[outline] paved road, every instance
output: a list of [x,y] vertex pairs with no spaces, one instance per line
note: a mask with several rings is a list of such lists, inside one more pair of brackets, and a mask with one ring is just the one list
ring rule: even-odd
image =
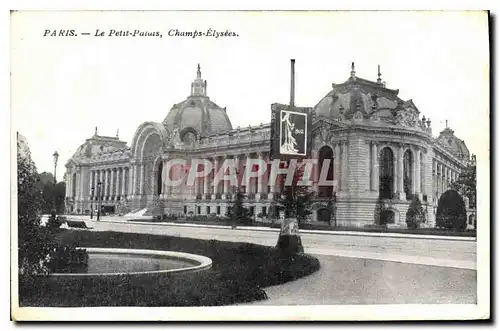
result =
[[476,286],[476,271],[472,270],[430,266],[334,256],[317,255],[321,264],[320,270],[313,274],[285,284],[264,288],[269,300],[246,303],[240,305],[312,305],[373,304],[472,304],[477,303]]
[[[265,289],[269,299],[245,304],[258,305],[309,305],[360,304],[385,304],[452,303],[459,304],[476,302],[477,275],[475,270],[476,252],[476,241],[463,241],[428,239],[311,234],[301,234],[305,251],[319,258],[321,265],[320,271],[301,279]],[[114,231],[165,235],[238,242],[250,242],[263,245],[275,246],[278,233],[263,231],[177,226],[153,224],[133,224],[110,219],[99,222],[84,220],[87,224],[97,231]]]
[[[320,234],[301,233],[301,238],[306,253],[318,255],[340,256],[355,258],[364,258],[387,261],[468,269],[476,270],[476,241],[463,241],[431,239],[357,236],[348,235]],[[249,242],[263,245],[274,246],[277,240],[277,232],[197,227],[192,227],[152,224],[133,224],[122,222],[109,222],[105,219],[99,223],[90,221],[88,218],[84,220],[97,231],[116,231],[159,234],[204,239],[214,239],[222,241]]]

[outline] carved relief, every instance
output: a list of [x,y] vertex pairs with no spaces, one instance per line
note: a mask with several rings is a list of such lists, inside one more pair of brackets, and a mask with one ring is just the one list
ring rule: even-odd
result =
[[377,113],[374,112],[374,114],[373,112],[370,118],[372,121],[373,122],[380,122],[380,118]]
[[419,119],[418,118],[418,113],[414,110],[398,110],[396,116],[395,123],[398,125],[406,127],[416,127],[418,123]]
[[355,112],[353,116],[353,120],[356,122],[362,121],[363,120],[363,116],[362,112],[358,110],[358,111]]

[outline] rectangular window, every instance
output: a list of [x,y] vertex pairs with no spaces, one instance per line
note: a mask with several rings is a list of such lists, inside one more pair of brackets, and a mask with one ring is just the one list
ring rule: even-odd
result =
[[184,214],[187,214],[187,206],[184,206]]
[[217,206],[217,210],[216,208],[217,212],[217,215],[220,215],[221,210],[220,206]]
[[255,207],[253,206],[251,206],[250,209],[250,213],[253,217],[255,211]]
[[206,209],[206,213],[207,215],[210,214],[210,206],[207,206]]
[[201,207],[199,206],[197,206],[197,214],[200,215],[201,213]]
[[262,208],[262,215],[265,216],[267,215],[267,208],[268,207],[264,206]]

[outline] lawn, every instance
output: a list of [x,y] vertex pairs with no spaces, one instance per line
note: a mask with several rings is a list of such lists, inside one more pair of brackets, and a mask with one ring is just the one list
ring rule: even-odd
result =
[[275,248],[245,243],[237,243],[143,234],[61,230],[57,235],[58,241],[62,244],[76,243],[81,247],[128,248],[179,251],[207,256],[213,260],[212,269],[195,273],[174,275],[146,275],[117,278],[96,277],[55,282],[49,277],[40,278],[36,282],[20,287],[20,306],[74,307],[93,306],[218,306],[266,299],[266,295],[262,288],[283,283],[303,277],[317,271],[320,267],[319,262],[316,258],[303,254],[286,257],[280,256]]

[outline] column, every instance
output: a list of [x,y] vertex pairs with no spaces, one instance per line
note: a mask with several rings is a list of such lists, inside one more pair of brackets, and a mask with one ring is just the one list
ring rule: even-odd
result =
[[131,163],[131,172],[129,172],[129,178],[128,182],[129,186],[128,195],[133,196],[137,193],[135,192],[136,182],[137,173],[136,169],[137,167],[135,163]]
[[421,186],[421,153],[420,149],[416,149],[415,156],[415,165],[414,170],[415,168],[415,174],[414,179],[415,177],[415,182],[413,186],[414,190],[414,193],[417,194],[418,198],[422,201]]
[[100,189],[100,193],[99,195],[102,199],[103,194],[104,184],[104,173],[102,169],[99,170],[98,183],[100,182],[101,184]]
[[399,175],[398,170],[398,155],[397,153],[393,153],[394,156],[393,161],[393,199],[397,198],[398,186]]
[[244,175],[245,175],[244,180],[245,186],[245,190],[247,194],[255,193],[252,187],[251,178],[248,176],[246,176],[248,172],[252,170],[251,167],[251,158],[252,158],[250,153],[248,153],[244,156],[246,156],[245,167],[243,176]]
[[433,191],[432,193],[433,199],[438,198],[434,196],[438,190],[438,164],[436,160],[434,158],[433,163],[433,168],[434,172],[433,177]]
[[94,188],[94,200],[96,196],[97,198],[97,192],[98,182],[100,181],[99,177],[100,175],[100,171],[98,170],[95,171],[93,186]]
[[203,199],[207,199],[207,195],[211,194],[210,193],[210,185],[209,174],[206,174],[205,170],[204,169],[203,184],[203,195],[204,193]]
[[126,189],[125,191],[126,185],[126,169],[128,168],[122,168],[122,174],[121,178],[122,182],[121,187],[121,192],[122,200],[126,195]]
[[110,194],[111,200],[114,200],[116,196],[115,192],[116,187],[115,183],[116,179],[116,174],[115,170],[117,170],[113,168],[111,169],[110,170],[111,179],[110,182]]
[[[223,183],[224,199],[229,199],[230,197],[231,192],[230,189],[230,181],[228,180],[224,180]],[[224,155],[225,159],[228,159],[229,157],[228,155]]]
[[[314,164],[313,163],[311,174],[311,179],[313,183],[312,184],[312,188],[315,193],[315,195],[317,195],[318,189],[318,184],[319,180],[318,176],[319,172],[319,167],[318,163]],[[311,158],[314,159],[318,160],[317,162],[319,162],[318,154],[318,151],[313,150],[311,153]]]
[[341,186],[343,191],[348,191],[348,146],[347,141],[342,142],[342,146],[341,171],[341,182],[342,182]]
[[[334,170],[333,168],[334,174],[334,178],[337,182],[338,189],[339,191],[344,190],[341,179],[342,178],[340,168],[340,163],[341,157],[340,150],[340,146],[339,144],[335,144],[334,149]],[[322,170],[318,168],[319,172]]]
[[[202,193],[200,187],[201,183],[201,179],[199,178],[194,178],[194,192],[195,198]],[[195,169],[196,172],[199,169]]]
[[440,164],[441,166],[441,175],[440,179],[441,183],[441,192],[439,192],[439,196],[440,195],[444,193],[444,173],[445,169],[444,164]]
[[129,195],[133,196],[136,195],[137,191],[136,190],[136,185],[138,174],[138,169],[136,164],[132,164],[131,167],[131,172],[129,176],[129,184],[130,186]]
[[66,198],[70,197],[70,189],[71,175],[67,169],[66,174],[66,187],[65,196]]
[[438,172],[437,173],[437,187],[438,197],[437,196],[438,200],[442,192],[442,166],[439,162],[437,165]]
[[103,188],[104,188],[103,192],[104,199],[102,200],[107,200],[108,192],[109,178],[109,174],[108,169],[105,169],[104,172],[104,181]]
[[120,168],[116,168],[115,171],[115,200],[119,200],[118,199],[121,195],[121,185]]
[[217,197],[218,192],[219,194],[219,189],[220,181],[216,183],[215,182],[215,178],[219,169],[219,158],[220,157],[216,156],[214,158],[214,165],[212,175],[212,183],[213,187],[212,200],[215,200]]
[[89,173],[89,196],[91,200],[92,198],[92,193],[93,181],[94,171],[90,170]]
[[374,191],[378,191],[377,184],[378,175],[377,172],[378,165],[377,158],[377,146],[375,142],[372,142],[371,149],[371,158],[372,162],[371,175],[371,190]]
[[404,187],[404,167],[403,163],[404,147],[400,146],[398,150],[399,151],[398,156],[398,196],[400,200],[405,200]]
[[242,155],[234,155],[233,157],[235,164],[236,170],[236,174],[237,180],[236,185],[233,189],[231,193],[231,195],[234,199],[234,193],[237,191],[235,190],[240,190],[240,188],[241,182],[238,182],[239,179],[242,178],[241,173],[242,171],[240,166],[241,156]]
[[140,169],[139,186],[139,194],[142,195],[144,194],[144,176],[145,166],[142,162],[140,165]]
[[112,169],[108,169],[108,188],[107,192],[108,200],[111,200],[112,198],[112,180],[113,174]]
[[[265,194],[263,190],[264,184],[264,176],[267,174],[262,174],[257,177],[257,184],[256,201],[261,200],[261,197]],[[263,154],[261,151],[258,155],[259,163],[261,163],[262,160],[263,162]],[[259,167],[259,173],[261,170]],[[267,173],[267,168],[266,171]],[[260,168],[260,164],[259,165]]]

